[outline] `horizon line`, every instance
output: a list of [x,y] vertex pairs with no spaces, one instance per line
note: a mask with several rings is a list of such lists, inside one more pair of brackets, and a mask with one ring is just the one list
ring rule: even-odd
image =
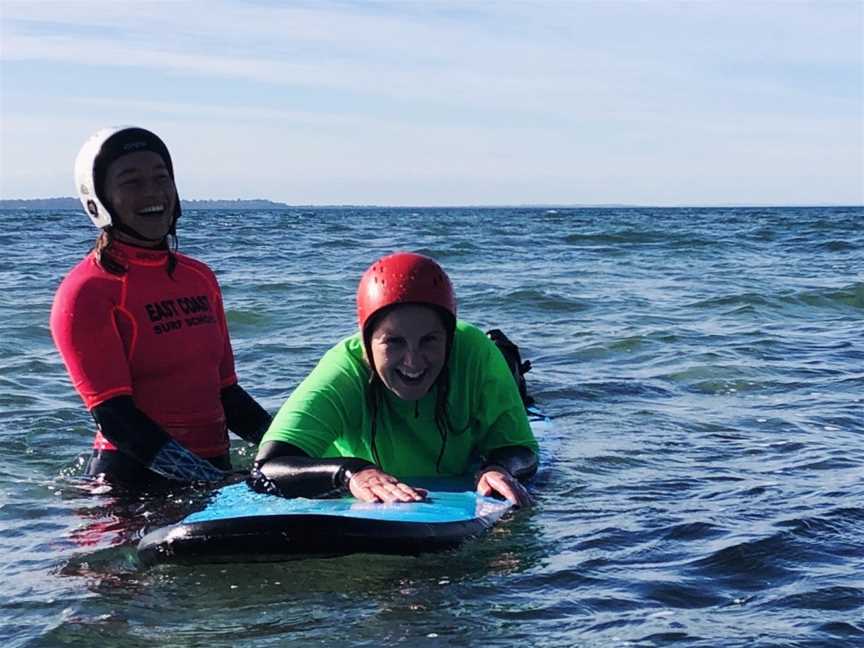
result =
[[[809,208],[814,207],[864,207],[864,203],[835,203],[823,202],[801,203],[731,202],[709,202],[664,204],[654,203],[474,203],[430,205],[416,204],[341,203],[320,203],[292,204],[265,198],[180,198],[181,203],[209,202],[244,203],[263,202],[281,209],[328,208],[350,208],[373,209],[378,208],[401,209],[429,209],[474,208],[484,209],[507,208],[583,209],[594,208],[677,208],[747,207]],[[16,203],[58,201],[70,201],[79,202],[78,198],[70,196],[36,198],[0,198],[0,209],[8,210],[17,208],[3,205],[5,203]]]

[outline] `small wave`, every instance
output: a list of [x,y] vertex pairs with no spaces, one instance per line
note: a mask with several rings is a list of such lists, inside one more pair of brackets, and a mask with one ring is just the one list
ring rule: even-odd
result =
[[[580,600],[580,604],[586,607],[590,610],[596,613],[621,612],[635,611],[644,608],[644,603],[634,599],[622,598],[619,596],[610,596],[601,598],[588,597]],[[597,579],[600,584],[604,583],[602,579]]]
[[820,631],[833,636],[840,637],[864,637],[864,625],[857,625],[847,622],[830,622],[824,624],[819,627]]
[[762,589],[768,581],[776,584],[794,579],[797,571],[784,566],[785,561],[799,553],[791,534],[781,532],[763,539],[740,542],[717,551],[706,557],[698,559],[688,564],[687,569],[701,575],[727,582],[732,587],[745,590]]
[[774,604],[799,609],[850,611],[864,606],[864,589],[845,586],[832,586],[794,594],[784,597]]
[[580,389],[585,395],[589,395],[593,398],[609,401],[619,398],[661,398],[670,396],[672,392],[660,386],[642,381],[620,381],[584,382],[579,385]]
[[789,467],[788,471],[800,471],[808,473],[816,471],[851,469],[857,468],[861,465],[860,460],[844,457],[838,457],[828,458],[816,461],[803,462]]
[[823,242],[817,245],[815,249],[831,252],[840,252],[857,250],[859,246],[847,241],[837,240],[833,240],[831,241]]
[[664,531],[664,535],[666,539],[680,541],[692,541],[703,540],[720,536],[724,534],[724,530],[710,523],[697,521],[678,524],[668,527]]
[[261,325],[267,323],[270,319],[267,314],[257,311],[233,310],[227,310],[226,317],[232,325],[236,325],[240,326],[247,325],[252,326]]
[[345,223],[329,221],[322,231],[327,235],[336,234],[340,234],[346,232],[351,232],[355,229],[353,227]]
[[705,638],[695,635],[691,635],[685,632],[679,631],[668,631],[664,632],[654,633],[639,638],[638,643],[644,645],[648,644],[653,645],[664,645],[670,643],[686,642],[690,645],[695,645],[706,640]]
[[797,454],[807,449],[807,445],[801,442],[787,441],[779,441],[781,442],[772,443],[768,446],[770,450],[783,454]]
[[751,392],[765,389],[766,384],[762,381],[752,379],[750,375],[751,369],[747,367],[735,367],[699,364],[669,373],[655,376],[655,380],[660,380],[670,382],[691,393],[710,394],[730,394]]
[[584,301],[557,293],[533,289],[519,289],[509,292],[502,297],[507,303],[522,310],[534,308],[548,312],[570,312],[586,310],[591,307]]
[[[601,549],[605,552],[612,552],[616,550],[627,549],[642,545],[646,540],[646,535],[644,531],[623,529],[616,527],[605,527],[594,532],[591,538],[580,541],[574,547],[574,551],[587,551],[593,549]],[[583,569],[593,563],[589,561],[580,565]]]
[[590,473],[600,474],[607,473],[618,473],[623,470],[649,466],[649,462],[638,457],[622,455],[597,455],[583,458],[581,463],[584,464],[586,471]]
[[356,250],[358,246],[358,242],[352,238],[344,237],[338,237],[319,241],[312,246],[316,249],[325,251],[330,250]]
[[[693,585],[677,582],[658,582],[652,580],[638,585],[636,588],[644,598],[655,601],[674,609],[692,609],[719,606],[727,602],[727,598],[721,594],[715,593],[701,585]],[[674,633],[684,639],[693,639],[684,633]],[[665,638],[669,633],[664,633]]]
[[849,307],[864,310],[864,283],[857,283],[843,288],[822,289],[793,292],[780,295],[771,295],[749,292],[718,296],[689,304],[687,308],[713,311],[720,310],[728,314],[748,312],[782,313],[787,315],[796,314],[789,310],[807,307],[799,315],[807,315],[813,309],[842,309]]
[[563,237],[563,243],[570,245],[594,247],[598,246],[661,243],[668,242],[669,237],[666,233],[646,231],[632,231],[613,233],[608,232],[598,233],[570,234]]
[[825,541],[836,541],[843,538],[852,537],[864,526],[864,508],[841,507],[831,510],[821,515],[782,521],[777,525],[787,529],[794,535],[804,538]]
[[728,306],[759,306],[768,305],[770,302],[769,298],[758,293],[749,292],[717,296],[689,304],[687,308],[702,310],[714,310],[721,309]]

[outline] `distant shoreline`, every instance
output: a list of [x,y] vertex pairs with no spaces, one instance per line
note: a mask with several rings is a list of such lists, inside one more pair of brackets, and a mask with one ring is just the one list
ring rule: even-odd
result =
[[[630,209],[641,208],[664,209],[701,208],[779,208],[862,207],[862,205],[832,204],[779,204],[757,203],[735,203],[662,205],[605,203],[599,204],[509,204],[445,205],[435,206],[413,205],[337,204],[325,205],[295,205],[263,199],[203,199],[201,200],[181,200],[181,207],[186,210],[250,210],[333,209],[498,209],[506,208],[559,209]],[[81,203],[76,197],[53,197],[32,199],[0,199],[0,211],[27,210],[82,210]]]
[[[234,200],[181,200],[181,207],[189,210],[224,209],[291,209],[289,205],[264,199],[238,199]],[[0,210],[28,209],[33,210],[64,210],[68,209],[81,210],[82,206],[80,201],[76,198],[70,197],[54,197],[50,198],[28,199],[0,199]]]

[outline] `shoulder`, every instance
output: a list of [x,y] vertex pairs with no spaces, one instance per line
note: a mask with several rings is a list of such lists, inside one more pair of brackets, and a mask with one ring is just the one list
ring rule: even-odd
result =
[[482,329],[470,324],[459,321],[457,325],[452,354],[452,375],[464,379],[469,384],[473,381],[478,383],[494,382],[501,380],[508,383],[513,381],[510,370],[503,356],[495,344]]
[[200,276],[213,285],[218,287],[218,281],[214,272],[207,264],[202,261],[178,252],[175,256],[178,268],[182,268],[185,271],[189,271],[196,275]]
[[204,262],[189,256],[183,253],[177,252],[174,253],[178,266],[180,266],[213,276],[214,274],[213,270]]
[[489,340],[485,333],[478,327],[462,320],[457,320],[455,334],[457,338],[474,342],[483,341],[488,342]]
[[364,389],[369,377],[369,370],[363,358],[362,347],[357,334],[342,340],[325,352],[314,368],[301,383],[299,392],[329,392],[340,394],[339,399],[350,398],[348,395]]
[[483,330],[474,325],[458,319],[454,336],[454,352],[473,354],[480,353],[488,353],[490,349],[494,349],[494,343],[491,341]]
[[83,331],[90,330],[94,322],[105,322],[107,314],[113,311],[121,300],[125,278],[111,274],[99,266],[91,254],[72,269],[62,281],[55,294],[50,315],[50,328],[55,336],[74,330]]
[[76,299],[89,296],[97,297],[97,296],[115,292],[123,284],[123,277],[112,274],[103,269],[96,261],[93,253],[89,254],[75,266],[71,270],[62,280],[55,294],[55,302],[63,300]]
[[332,369],[335,373],[355,377],[368,373],[366,366],[361,339],[359,333],[343,339],[328,350],[321,359],[319,365]]
[[369,371],[362,358],[361,346],[357,337],[352,336],[341,341],[327,351],[312,370],[293,391],[279,413],[283,418],[293,412],[322,412],[334,409],[353,412],[364,403],[363,395],[369,376]]

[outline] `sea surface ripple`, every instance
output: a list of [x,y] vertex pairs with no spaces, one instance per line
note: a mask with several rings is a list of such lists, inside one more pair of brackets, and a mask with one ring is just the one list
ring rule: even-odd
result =
[[[203,493],[188,490],[138,499],[94,491],[80,476],[94,424],[74,392],[50,338],[47,315],[60,278],[88,251],[96,233],[77,212],[0,212],[0,441],[0,637],[11,646],[516,646],[864,646],[864,208],[825,208],[546,209],[542,208],[295,209],[280,211],[190,211],[180,220],[180,250],[212,265],[222,285],[241,384],[274,411],[329,346],[355,329],[354,291],[360,274],[376,256],[402,248],[439,258],[456,285],[461,317],[486,328],[503,328],[533,364],[528,387],[556,424],[542,443],[545,466],[532,486],[538,502],[457,551],[414,558],[360,556],[273,564],[143,568],[134,547],[143,531],[175,520]],[[237,466],[249,466],[254,449],[235,439],[232,451]]]

